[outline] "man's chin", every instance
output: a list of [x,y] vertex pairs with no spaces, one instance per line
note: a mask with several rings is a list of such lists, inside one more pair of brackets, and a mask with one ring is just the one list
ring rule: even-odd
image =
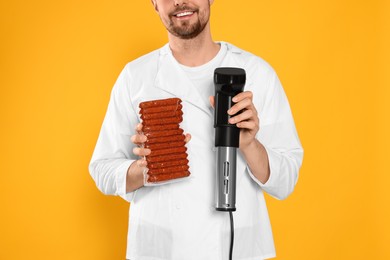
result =
[[198,25],[196,26],[191,27],[193,28],[171,28],[171,30],[169,30],[170,33],[177,37],[181,39],[192,39],[198,36],[204,29],[204,27],[202,28]]

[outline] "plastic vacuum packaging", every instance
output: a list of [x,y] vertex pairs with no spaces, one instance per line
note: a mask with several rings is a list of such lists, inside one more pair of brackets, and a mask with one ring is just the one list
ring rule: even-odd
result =
[[141,102],[139,105],[141,118],[143,127],[142,131],[148,140],[144,143],[144,147],[150,149],[151,153],[145,157],[147,164],[147,168],[144,172],[144,185],[149,186],[169,183],[181,180],[190,175],[187,151],[184,132],[180,127],[183,117],[181,98],[170,98]]

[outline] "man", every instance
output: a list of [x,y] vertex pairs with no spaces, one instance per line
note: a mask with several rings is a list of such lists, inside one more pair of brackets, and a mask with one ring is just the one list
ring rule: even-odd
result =
[[[228,259],[230,238],[229,214],[214,210],[215,160],[213,114],[212,106],[214,102],[213,72],[216,67],[239,67],[245,69],[247,76],[245,91],[234,97],[235,104],[227,113],[231,115],[229,123],[235,124],[241,129],[237,168],[237,210],[234,214],[235,228],[233,259],[264,259],[274,257],[275,253],[271,228],[264,198],[263,191],[279,199],[285,199],[294,189],[303,157],[303,151],[299,140],[286,96],[275,72],[265,61],[226,42],[215,43],[211,37],[209,18],[212,0],[152,0],[153,5],[168,32],[169,43],[163,47],[127,64],[114,86],[107,112],[89,168],[92,176],[102,192],[121,196],[131,203],[127,252],[127,259],[135,260],[164,259],[186,260],[193,259],[204,259],[217,260]],[[191,176],[178,182],[168,184],[149,186],[144,186],[144,172],[148,168],[143,156],[150,154],[150,149],[141,148],[146,139],[141,130],[138,105],[141,101],[178,97],[182,99],[184,117],[180,126],[187,132],[186,137]]]

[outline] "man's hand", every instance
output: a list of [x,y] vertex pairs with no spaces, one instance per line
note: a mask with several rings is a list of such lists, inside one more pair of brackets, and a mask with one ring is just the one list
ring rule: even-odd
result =
[[131,141],[138,146],[134,148],[133,149],[133,153],[141,158],[135,162],[139,167],[144,167],[147,165],[146,161],[144,157],[150,154],[150,149],[144,148],[143,149],[144,144],[147,140],[147,138],[142,132],[142,127],[143,127],[141,123],[138,123],[136,127],[136,134],[131,137]]
[[[237,127],[241,129],[240,134],[240,143],[239,145],[240,149],[245,149],[251,145],[255,141],[256,141],[255,137],[259,129],[259,120],[257,111],[253,103],[253,95],[251,91],[246,91],[236,95],[233,100],[236,104],[231,107],[227,112],[232,117],[228,120],[230,124],[236,124]],[[214,108],[214,96],[210,96],[210,103]],[[241,111],[238,115],[237,113]]]
[[[144,144],[147,140],[147,138],[142,132],[143,125],[140,122],[136,127],[136,134],[130,137],[132,142],[138,146],[133,149],[133,153],[140,158],[132,163],[129,168],[127,173],[126,186],[126,192],[131,192],[143,186],[144,184],[144,173],[147,169],[147,162],[145,157],[151,153],[151,149],[144,148]],[[189,142],[191,138],[191,135],[187,133],[185,136],[185,143]]]
[[146,136],[142,134],[142,124],[138,124],[136,127],[136,134],[130,137],[132,142],[138,146],[133,149],[134,154],[141,158],[132,163],[128,169],[126,181],[126,193],[131,192],[143,186],[144,184],[144,172],[146,169],[147,164],[145,156],[150,154],[150,149],[143,148],[143,145],[147,140]]
[[[234,105],[226,112],[232,117],[228,120],[230,124],[236,124],[237,127],[241,129],[240,134],[240,140],[239,147],[247,163],[253,174],[258,180],[264,184],[269,178],[270,172],[268,156],[265,147],[256,139],[256,135],[258,132],[260,127],[258,115],[257,111],[253,103],[253,95],[251,91],[246,91],[236,95],[233,99]],[[214,97],[210,96],[210,104],[214,107]],[[237,113],[241,111],[238,115]]]

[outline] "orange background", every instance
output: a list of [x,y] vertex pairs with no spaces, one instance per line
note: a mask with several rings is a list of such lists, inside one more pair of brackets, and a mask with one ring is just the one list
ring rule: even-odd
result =
[[[74,1],[5,1],[0,2],[0,88],[1,148],[0,161],[0,259],[125,259],[128,204],[119,197],[104,196],[96,188],[87,169],[107,106],[111,89],[119,73],[127,62],[167,43],[167,34],[149,1]],[[256,1],[216,0],[212,8],[212,29],[215,40],[228,41],[266,59],[277,71],[289,98],[300,137],[305,150],[304,161],[296,191],[284,202],[267,197],[279,259],[390,259],[390,195],[389,136],[390,65],[390,1],[333,0],[323,1],[302,0]]]

